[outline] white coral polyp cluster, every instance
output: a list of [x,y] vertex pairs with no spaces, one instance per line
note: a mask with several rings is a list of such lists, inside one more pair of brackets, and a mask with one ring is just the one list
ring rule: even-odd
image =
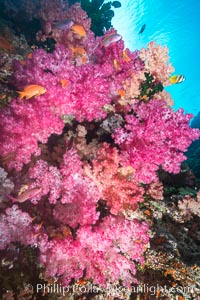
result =
[[153,41],[148,44],[148,48],[146,50],[145,48],[141,49],[139,56],[145,63],[145,71],[151,74],[155,77],[155,79],[162,83],[165,86],[170,85],[170,83],[169,78],[172,72],[174,72],[174,67],[169,62],[168,49],[169,48],[158,45]]

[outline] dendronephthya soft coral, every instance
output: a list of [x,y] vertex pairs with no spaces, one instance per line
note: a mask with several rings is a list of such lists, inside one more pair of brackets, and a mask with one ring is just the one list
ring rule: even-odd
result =
[[[3,108],[0,112],[0,150],[1,160],[14,184],[10,199],[15,198],[15,204],[8,201],[0,219],[1,233],[0,248],[5,249],[16,242],[38,248],[42,265],[45,269],[45,276],[60,279],[63,284],[68,284],[83,277],[96,283],[104,285],[108,282],[129,286],[136,281],[136,265],[145,263],[143,256],[149,242],[148,225],[137,217],[128,220],[124,217],[126,210],[138,211],[146,191],[153,198],[158,199],[162,198],[162,185],[158,184],[157,172],[160,166],[165,170],[172,173],[179,173],[181,163],[185,158],[184,153],[191,142],[200,136],[199,130],[190,128],[188,124],[192,115],[184,114],[182,108],[175,112],[170,107],[169,97],[162,99],[166,94],[162,92],[163,86],[167,85],[172,68],[167,62],[167,52],[153,43],[149,44],[150,49],[132,52],[128,49],[124,49],[124,42],[113,29],[103,37],[95,38],[89,27],[90,23],[83,11],[79,19],[77,4],[68,11],[75,26],[64,31],[58,19],[49,19],[50,13],[46,18],[53,30],[53,35],[60,32],[56,39],[56,50],[49,54],[43,49],[34,50],[32,57],[22,64],[18,61],[13,62],[14,73],[9,80],[24,97],[13,99],[9,106]],[[43,92],[32,91],[33,86],[40,87]],[[10,193],[12,189],[5,190],[5,198]],[[40,15],[46,10],[44,5]],[[20,202],[20,194],[25,197]],[[20,192],[25,185],[26,191]],[[24,93],[29,91],[28,98]],[[63,35],[67,39],[63,43]]]

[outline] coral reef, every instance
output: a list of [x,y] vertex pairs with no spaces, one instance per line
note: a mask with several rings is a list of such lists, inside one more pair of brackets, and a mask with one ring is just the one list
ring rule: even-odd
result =
[[11,193],[13,191],[14,187],[14,185],[12,181],[8,178],[7,177],[8,173],[2,168],[0,166],[0,204],[2,207],[3,203],[3,202],[7,201],[6,200],[7,195]]
[[162,166],[164,170],[175,174],[179,172],[181,162],[187,158],[183,154],[187,149],[193,139],[198,139],[199,131],[188,127],[188,122],[192,116],[188,114],[184,116],[182,108],[175,112],[170,108],[166,108],[166,102],[159,100],[152,100],[147,103],[135,103],[133,106],[133,110],[136,115],[127,115],[125,128],[118,128],[113,135],[115,142],[121,146],[121,161],[124,166],[130,165],[135,169],[135,173],[134,177],[141,182],[146,183],[150,183],[157,180],[156,173],[159,166]]
[[74,279],[76,280],[84,276],[85,280],[92,278],[94,283],[104,285],[106,284],[106,280],[114,282],[120,279],[122,280],[125,286],[130,286],[132,280],[132,276],[137,272],[133,260],[137,262],[143,262],[143,258],[141,254],[144,250],[148,242],[148,235],[147,233],[148,227],[146,223],[131,222],[120,217],[116,218],[110,216],[105,218],[101,224],[98,227],[84,226],[77,230],[77,236],[76,241],[73,241],[72,237],[70,236],[59,241],[54,240],[45,245],[45,250],[41,249],[41,262],[45,265],[46,271],[46,276],[54,277],[55,276],[62,276],[62,282],[65,286],[70,283],[72,274]]
[[[200,215],[199,208],[200,195],[198,182],[189,167],[182,162],[186,159],[185,153],[192,142],[200,137],[200,130],[189,126],[192,115],[184,113],[183,108],[175,111],[171,108],[172,98],[163,88],[170,84],[169,77],[173,69],[168,60],[167,48],[151,43],[144,49],[133,52],[125,48],[123,40],[113,28],[102,36],[94,37],[94,24],[83,9],[84,4],[76,3],[70,6],[68,2],[57,0],[50,2],[37,0],[34,6],[31,0],[20,0],[18,6],[11,0],[4,4],[2,15],[10,11],[10,20],[15,21],[24,10],[28,13],[18,23],[20,32],[28,21],[37,23],[30,38],[27,31],[24,38],[29,45],[21,52],[17,39],[14,55],[6,41],[0,55],[2,73],[5,62],[9,57],[9,71],[3,78],[4,93],[10,97],[0,110],[0,250],[2,260],[0,280],[2,287],[0,293],[1,299],[54,299],[58,296],[48,290],[53,283],[67,290],[59,298],[65,299],[130,299],[137,296],[145,299],[186,297],[184,288],[191,282],[195,289],[188,292],[189,297],[197,297],[199,271],[199,225],[197,221]],[[106,8],[109,16],[111,5],[120,7],[117,1],[109,2],[107,6],[99,0],[100,16],[105,17],[103,12]],[[140,286],[151,285],[155,282],[161,287],[152,292],[137,290]],[[174,293],[170,290],[172,286],[176,288]],[[91,1],[91,10],[96,2]],[[86,290],[87,286],[92,286],[92,290]],[[38,284],[44,287],[38,291]],[[31,53],[26,52],[32,45]],[[28,266],[32,271],[27,274]],[[110,26],[108,17],[106,25]]]

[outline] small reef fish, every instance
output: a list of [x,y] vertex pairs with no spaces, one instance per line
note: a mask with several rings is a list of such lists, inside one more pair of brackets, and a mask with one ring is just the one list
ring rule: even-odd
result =
[[61,79],[61,82],[60,80],[62,87],[62,88],[66,88],[68,84],[68,81],[65,79]]
[[28,190],[27,190],[21,194],[16,198],[15,198],[10,195],[8,195],[8,199],[9,198],[15,202],[23,203],[24,202],[29,199],[33,198],[34,197],[41,192],[42,188],[38,187],[33,187],[35,188],[32,188]]
[[64,21],[56,22],[53,24],[53,29],[68,30],[74,25],[74,22],[71,20],[62,20]]
[[130,62],[131,60],[131,59],[128,54],[127,51],[127,49],[123,50],[123,60],[127,62]]
[[112,5],[114,8],[118,8],[121,7],[121,3],[118,1],[114,1],[113,0]]
[[145,25],[144,23],[140,30],[138,34],[142,34],[144,31],[146,27],[146,23]]
[[118,60],[116,59],[114,59],[113,62],[115,70],[118,71],[120,66]]
[[182,75],[174,75],[169,78],[169,79],[171,83],[171,84],[175,84],[183,82],[185,79],[186,78]]
[[88,58],[86,50],[82,47],[70,47],[71,50],[78,64],[78,62],[81,64],[86,64],[88,62]]
[[71,49],[73,54],[82,56],[86,55],[86,50],[82,47],[70,47],[70,49]]
[[121,40],[122,36],[118,34],[114,33],[109,35],[108,35],[103,38],[102,41],[103,46],[106,47],[110,46],[111,44],[120,40]]
[[83,26],[81,25],[75,24],[71,26],[70,30],[75,34],[81,37],[86,37],[86,35],[87,35],[85,30]]
[[119,89],[118,91],[118,95],[121,97],[125,97],[126,94],[124,90],[123,89]]
[[18,91],[19,95],[20,95],[20,99],[23,99],[25,97],[27,99],[29,99],[35,96],[38,96],[43,94],[46,93],[47,90],[43,87],[39,85],[29,85],[25,87],[23,91]]

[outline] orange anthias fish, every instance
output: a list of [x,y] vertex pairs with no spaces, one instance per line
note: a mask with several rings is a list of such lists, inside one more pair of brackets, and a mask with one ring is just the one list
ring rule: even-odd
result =
[[118,91],[118,95],[122,97],[125,97],[126,94],[124,90],[123,89],[119,89]]
[[86,35],[87,35],[85,30],[83,26],[81,25],[75,24],[71,27],[71,31],[81,37],[86,37]]
[[61,79],[61,82],[60,80],[62,87],[62,88],[66,88],[68,84],[68,81],[65,79]]
[[39,85],[29,85],[25,87],[23,91],[18,91],[19,95],[20,95],[20,99],[23,99],[25,97],[27,99],[29,99],[35,96],[38,96],[43,94],[46,93],[47,90],[43,87]]
[[30,189],[29,189],[22,193],[23,194],[21,194],[17,196],[19,197],[15,198],[10,195],[8,195],[9,198],[15,202],[23,203],[24,202],[27,200],[32,198],[41,192],[42,189],[39,187],[35,187]]
[[86,55],[86,52],[84,48],[82,47],[72,47],[69,49],[71,49],[73,54],[77,55],[82,56]]
[[120,66],[119,62],[116,58],[115,60],[114,58],[113,63],[116,71],[118,71]]
[[131,60],[132,59],[128,56],[127,49],[126,49],[124,50],[123,51],[123,60],[127,62],[130,62]]
[[88,58],[86,50],[82,47],[70,47],[70,48],[72,51],[74,57],[79,60],[80,63],[81,61],[81,64],[86,64],[88,62]]

